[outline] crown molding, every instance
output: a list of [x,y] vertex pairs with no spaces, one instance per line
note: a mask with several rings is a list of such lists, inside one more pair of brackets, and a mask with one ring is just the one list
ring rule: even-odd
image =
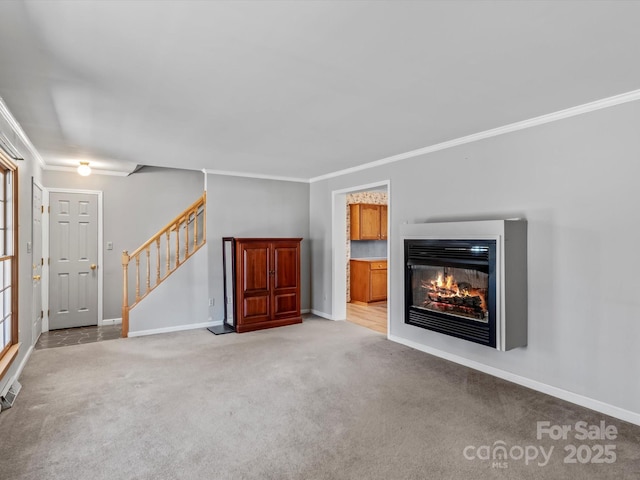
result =
[[[99,175],[118,176],[123,177],[130,176],[131,172],[111,170],[96,169],[92,167],[91,170],[91,175]],[[56,171],[72,173],[77,173],[77,167],[61,166],[49,165],[45,165],[42,170],[51,171]]]
[[203,169],[202,171],[206,174],[251,178],[282,181],[304,183],[310,183],[310,180],[301,178],[280,176],[260,174],[247,172],[242,172],[219,170]]
[[[206,174],[305,183],[313,183],[385,165],[485,139],[549,123],[630,102],[640,100],[640,89],[639,89],[540,116],[462,137],[366,163],[353,167],[306,179],[302,178],[260,174],[256,173],[206,169],[201,170]],[[44,170],[71,172],[77,171],[74,167],[56,166],[46,164],[6,105],[4,101],[0,96],[0,116],[4,119]],[[128,176],[131,172],[92,169],[93,173],[101,175]]]
[[31,154],[40,164],[42,168],[46,168],[46,164],[20,125],[11,113],[1,96],[0,98],[0,116],[8,123],[11,128]]
[[488,130],[403,153],[353,167],[341,170],[309,179],[309,184],[324,180],[384,165],[442,150],[477,141],[553,122],[629,102],[640,100],[640,89],[629,92],[547,114]]

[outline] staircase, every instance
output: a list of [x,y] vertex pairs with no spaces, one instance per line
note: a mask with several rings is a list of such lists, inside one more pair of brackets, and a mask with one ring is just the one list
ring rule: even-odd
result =
[[130,255],[127,250],[122,253],[123,281],[122,324],[122,338],[128,337],[129,331],[129,312],[136,306],[202,247],[206,242],[206,192]]

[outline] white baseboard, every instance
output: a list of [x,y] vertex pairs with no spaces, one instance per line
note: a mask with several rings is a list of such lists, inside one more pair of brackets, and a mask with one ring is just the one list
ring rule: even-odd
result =
[[331,320],[336,320],[333,316],[324,312],[319,311],[314,309],[312,309],[309,311],[313,314],[326,319]]
[[18,380],[22,373],[30,357],[34,350],[34,346],[30,346],[26,353],[17,370],[15,375],[8,381],[4,388],[2,392],[0,392],[0,396],[5,396],[8,391],[13,384]]
[[206,322],[195,324],[180,325],[176,326],[154,329],[139,331],[130,331],[128,334],[129,337],[135,337],[158,334],[175,332],[203,328],[207,328],[213,326],[223,324],[219,321],[214,321],[210,322]]
[[415,349],[491,375],[526,387],[552,396],[634,424],[640,425],[640,413],[627,410],[578,394],[509,372],[474,361],[463,357],[430,347],[389,334],[388,339]]
[[114,318],[112,319],[103,319],[101,323],[101,326],[115,325],[123,323],[121,318]]
[[300,313],[303,314],[311,313],[311,309],[301,309]]

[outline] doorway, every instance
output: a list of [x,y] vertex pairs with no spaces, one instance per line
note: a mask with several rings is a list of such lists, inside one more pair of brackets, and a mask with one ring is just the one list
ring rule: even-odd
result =
[[[332,307],[334,320],[349,320],[382,333],[388,336],[390,331],[389,326],[389,297],[390,287],[388,279],[391,266],[389,256],[391,241],[389,236],[388,217],[390,211],[390,180],[385,180],[380,182],[352,187],[332,192],[332,267]],[[360,257],[371,255],[370,259],[378,261],[370,268],[375,269],[386,268],[384,289],[386,293],[382,300],[378,298],[372,298],[373,302],[350,302],[350,277],[351,249],[350,221],[348,222],[351,208],[347,203],[359,200],[363,203],[374,203],[385,204],[385,214],[381,235],[378,240],[384,240],[357,246],[365,248],[356,255]],[[364,192],[374,192],[386,194],[385,202],[374,200]],[[378,277],[381,272],[377,270],[371,278]],[[371,286],[375,288],[375,280]]]
[[97,325],[102,324],[102,250],[101,246],[102,226],[102,192],[88,191],[49,189],[49,196],[49,323],[48,330]]

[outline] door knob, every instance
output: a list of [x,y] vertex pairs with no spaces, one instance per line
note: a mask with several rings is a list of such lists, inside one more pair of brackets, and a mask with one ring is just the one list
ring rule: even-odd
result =
[[91,270],[95,270],[97,267],[97,265],[95,264],[91,264],[90,266]]
[[41,275],[34,275],[33,278],[35,280],[39,280],[41,279]]

